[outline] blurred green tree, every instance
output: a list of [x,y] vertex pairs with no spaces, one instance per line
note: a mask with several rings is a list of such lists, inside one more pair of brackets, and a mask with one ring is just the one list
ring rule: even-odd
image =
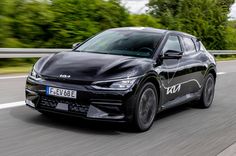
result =
[[72,43],[82,41],[99,32],[109,28],[126,26],[130,25],[128,11],[121,5],[119,0],[69,0],[0,0],[0,46],[3,47],[56,47],[71,48]]
[[163,28],[163,27],[160,23],[160,19],[159,19],[147,14],[142,14],[140,15],[136,14],[132,15],[132,13],[129,18],[130,22],[132,26],[150,27],[157,28]]
[[43,47],[45,42],[47,42],[50,37],[50,33],[49,29],[48,29],[53,21],[53,16],[54,16],[52,11],[50,11],[50,7],[48,1],[41,1],[33,0],[29,1],[25,0],[1,0],[0,4],[3,8],[0,12],[0,32],[2,32],[0,38],[0,46],[5,47]]
[[229,21],[229,23],[227,29],[226,38],[227,44],[226,49],[235,50],[236,50],[236,36],[235,38],[236,34],[236,20],[232,21]]
[[150,0],[149,4],[148,4],[150,8],[149,13],[155,17],[160,18],[160,22],[165,28],[183,31],[194,35],[199,37],[205,44],[209,49],[226,49],[226,38],[228,15],[230,6],[233,4],[234,0],[178,0],[174,1],[170,0]]
[[14,14],[14,1],[12,0],[6,1],[8,0],[1,0],[0,3],[0,46],[2,47],[6,46],[7,40],[15,41],[13,42],[17,45],[21,44],[16,40],[18,39],[10,39],[12,36],[13,35],[11,29],[11,25],[14,20],[15,19],[11,16]]
[[234,0],[175,0],[150,0],[149,5],[150,8],[149,13],[138,15],[129,14],[127,10],[121,5],[120,0],[0,0],[0,47],[35,47],[70,48],[73,43],[83,41],[95,34],[108,28],[128,26],[143,26],[178,30],[187,32],[200,37],[209,49],[223,49],[231,47],[234,45],[236,38],[232,36],[236,28],[228,25],[228,17],[229,9]]
[[52,39],[49,41],[50,47],[71,47],[72,43],[82,41],[92,36],[99,32],[109,28],[126,26],[129,25],[129,18],[128,20],[129,15],[127,11],[120,5],[119,1],[115,0],[104,1],[102,0],[60,0],[52,0],[52,4],[51,6],[52,10],[55,14],[55,19],[50,30],[54,34]]
[[13,31],[14,37],[18,38],[22,44],[23,42],[25,47],[45,47],[45,46],[51,38],[53,35],[50,30],[50,28],[54,20],[54,13],[51,11],[49,3],[46,1],[42,2],[44,1],[31,0],[31,1],[26,2],[21,6],[17,6],[15,12]]

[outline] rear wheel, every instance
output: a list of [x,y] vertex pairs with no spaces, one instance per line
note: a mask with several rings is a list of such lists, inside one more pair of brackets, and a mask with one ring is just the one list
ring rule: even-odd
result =
[[215,79],[213,75],[211,74],[209,74],[206,78],[204,86],[201,97],[198,103],[201,108],[208,108],[210,107],[212,103],[214,98],[215,88]]
[[153,83],[148,82],[139,90],[138,95],[138,99],[136,105],[135,103],[134,121],[135,129],[142,132],[143,131],[147,131],[152,125],[155,118],[155,116],[157,112],[157,107],[158,99],[157,92],[155,87]]

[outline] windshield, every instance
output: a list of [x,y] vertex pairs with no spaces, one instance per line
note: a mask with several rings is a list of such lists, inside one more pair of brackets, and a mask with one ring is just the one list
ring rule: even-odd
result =
[[75,51],[86,52],[98,53],[102,53],[118,55],[134,56],[139,57],[144,57],[148,58],[152,57],[155,51],[156,47],[158,43],[161,39],[163,35],[159,33],[148,32],[129,30],[108,30],[106,31],[101,33],[86,42],[77,48]]

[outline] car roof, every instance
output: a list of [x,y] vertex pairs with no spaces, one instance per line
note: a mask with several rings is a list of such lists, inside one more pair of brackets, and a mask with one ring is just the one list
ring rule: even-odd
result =
[[141,31],[146,32],[159,33],[164,34],[175,33],[175,34],[188,36],[193,38],[197,38],[194,36],[183,32],[177,31],[163,29],[159,29],[150,27],[119,27],[121,28],[117,28],[109,29],[110,30],[128,30],[133,31],[131,30],[136,31]]

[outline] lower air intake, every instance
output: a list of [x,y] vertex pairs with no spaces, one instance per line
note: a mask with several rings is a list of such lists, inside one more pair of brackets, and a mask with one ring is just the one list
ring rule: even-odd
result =
[[57,111],[56,106],[57,108],[58,103],[60,103],[67,104],[68,106],[68,112],[79,114],[81,114],[86,115],[88,111],[89,107],[89,105],[82,105],[77,102],[78,101],[73,100],[69,100],[57,98],[52,97],[42,96],[40,100],[39,107],[45,109]]

